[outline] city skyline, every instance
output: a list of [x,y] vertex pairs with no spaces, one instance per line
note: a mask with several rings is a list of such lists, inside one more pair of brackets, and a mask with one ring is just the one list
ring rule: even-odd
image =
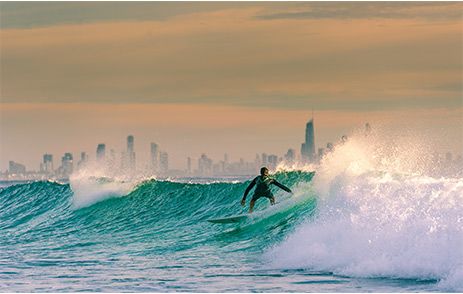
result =
[[[126,150],[118,151],[120,155],[118,161],[115,149],[111,148],[107,157],[106,154],[106,143],[97,143],[94,160],[86,151],[80,151],[80,160],[68,151],[62,156],[60,165],[54,163],[52,154],[43,154],[43,160],[38,171],[27,169],[25,165],[18,162],[9,161],[9,169],[2,174],[3,180],[19,180],[68,179],[72,174],[82,172],[87,173],[95,168],[98,172],[102,172],[107,176],[133,175],[141,174],[154,176],[168,177],[172,176],[177,177],[206,177],[251,175],[257,172],[263,165],[273,171],[282,163],[289,168],[294,165],[301,167],[310,164],[318,164],[326,154],[330,153],[338,143],[343,145],[348,140],[348,136],[343,134],[338,142],[326,142],[324,147],[315,148],[315,131],[313,116],[306,124],[304,135],[304,141],[301,145],[300,154],[290,147],[285,154],[280,155],[257,151],[254,161],[249,162],[240,157],[238,161],[233,162],[226,151],[224,151],[222,160],[212,159],[204,152],[197,159],[196,167],[192,162],[196,157],[186,156],[184,168],[170,168],[169,163],[169,157],[168,152],[160,148],[159,144],[151,141],[150,146],[149,162],[137,163],[135,137],[131,135],[126,136]],[[434,152],[433,157],[437,164],[445,163],[448,168],[452,169],[462,162],[463,158],[461,153],[455,155],[450,152],[445,152],[441,154]],[[365,122],[361,135],[369,137],[372,132],[371,123]]]
[[388,129],[409,129],[437,142],[436,149],[457,154],[463,149],[463,109],[461,76],[463,71],[463,41],[461,11],[463,4],[456,2],[380,2],[366,5],[359,3],[283,2],[279,3],[249,2],[204,3],[164,2],[105,3],[85,2],[65,3],[0,2],[0,170],[6,170],[10,160],[37,167],[43,154],[50,153],[60,157],[68,151],[78,158],[82,150],[93,151],[97,143],[106,143],[106,157],[113,148],[119,153],[127,149],[124,137],[130,134],[138,139],[140,161],[150,162],[150,142],[160,142],[169,153],[169,166],[183,168],[185,158],[206,153],[212,158],[221,158],[224,150],[234,157],[252,161],[256,150],[283,155],[290,147],[300,151],[300,127],[308,121],[313,108],[317,123],[315,152],[324,147],[320,142],[335,142],[341,134],[348,134],[368,121],[374,126],[383,125]]
[[[295,128],[296,138],[292,140],[293,144],[287,143],[282,141],[277,138],[278,141],[282,142],[282,146],[278,149],[272,148],[265,148],[250,150],[241,154],[242,155],[231,152],[234,148],[224,149],[214,152],[208,151],[207,148],[199,148],[193,144],[198,143],[190,139],[192,149],[197,151],[180,153],[173,152],[171,155],[171,167],[175,169],[182,169],[186,166],[185,159],[189,157],[198,158],[204,153],[215,159],[222,158],[224,153],[231,155],[235,161],[241,158],[247,161],[253,161],[256,152],[266,152],[270,154],[285,154],[290,147],[297,150],[300,155],[300,142],[304,140],[304,133],[299,125],[299,129]],[[96,160],[97,156],[92,151],[92,147],[82,148],[63,148],[59,151],[52,151],[56,146],[51,145],[50,148],[44,149],[40,152],[34,149],[36,157],[25,160],[30,152],[19,154],[18,158],[13,158],[1,157],[0,160],[2,167],[0,171],[4,171],[8,169],[8,165],[10,160],[23,164],[27,166],[32,166],[34,170],[42,163],[39,159],[45,154],[50,153],[54,154],[55,158],[66,153],[70,153],[77,156],[83,151],[89,153],[90,158]],[[320,144],[314,144],[314,153],[317,153],[319,148],[325,148],[326,141],[335,143],[341,140],[341,135],[349,135],[353,130],[363,128],[365,121],[362,119],[369,116],[363,116],[358,119],[358,124],[354,127],[348,126],[336,129],[337,131],[334,135],[328,136],[322,131],[327,129],[321,124],[314,131],[314,135],[319,139]],[[93,148],[98,149],[98,144],[103,146],[107,157],[110,152],[115,152],[114,156],[119,160],[126,155],[122,154],[127,150],[127,140],[123,140],[124,136],[122,133],[120,140],[112,140],[107,143],[99,143]],[[151,160],[150,153],[150,139],[142,136],[138,136],[140,142],[136,148],[139,150],[140,160],[147,162]],[[461,149],[457,147],[462,143],[457,136],[462,135],[457,133],[451,138],[456,139],[456,144],[452,146],[452,142],[443,140],[439,142],[444,153],[449,152],[457,156],[461,154]],[[418,124],[417,121],[411,122],[407,127],[414,124],[415,128],[419,127],[424,128],[425,119]],[[394,126],[387,117],[387,113],[381,121],[387,126]],[[436,126],[428,126],[428,131],[433,132],[433,127],[437,130]],[[169,150],[169,144],[164,144],[165,148]],[[91,146],[92,142],[87,142],[86,146]],[[345,122],[345,118],[340,120],[341,123]],[[324,115],[318,114],[318,119]],[[416,117],[408,118],[414,121]],[[448,138],[449,133],[443,133]],[[103,140],[96,139],[97,143]],[[458,111],[454,115],[459,116]],[[309,124],[311,119],[309,118],[307,124]],[[306,114],[306,117],[312,117]],[[28,142],[27,146],[32,143]],[[278,137],[277,133],[274,137]],[[395,127],[400,128],[400,125]],[[257,140],[261,138],[256,137]]]
[[[27,170],[29,172],[37,172],[60,177],[67,177],[75,171],[86,168],[88,164],[92,164],[92,168],[102,168],[110,170],[135,171],[144,171],[152,172],[153,175],[162,174],[166,175],[171,171],[179,171],[179,169],[170,169],[168,163],[168,153],[160,148],[159,144],[152,142],[150,144],[150,160],[148,164],[145,161],[144,166],[136,163],[136,156],[135,139],[133,135],[127,135],[127,141],[126,150],[120,151],[120,159],[116,160],[116,152],[112,147],[110,150],[110,155],[106,156],[106,143],[101,143],[97,144],[94,159],[85,151],[80,152],[80,160],[75,159],[72,153],[66,152],[61,159],[61,165],[55,164],[53,159],[53,154],[47,153],[43,155],[43,160],[40,164],[39,171],[31,170]],[[270,154],[260,151],[256,151],[256,157],[253,163],[246,162],[241,156],[237,162],[230,162],[229,153],[225,152],[221,162],[214,164],[214,160],[209,158],[206,153],[202,153],[198,158],[197,169],[194,169],[192,163],[192,157],[188,156],[186,159],[186,166],[184,170],[188,176],[196,174],[201,176],[212,175],[219,173],[226,174],[226,167],[231,168],[229,172],[239,174],[245,172],[254,172],[262,165],[268,166],[271,169],[275,169],[280,162],[284,162],[288,164],[303,163],[314,163],[322,157],[324,148],[320,148],[317,159],[315,153],[308,157],[301,152],[299,157],[294,148],[289,148],[285,154],[281,156]],[[26,165],[9,160],[9,168],[6,172],[10,174],[26,174]],[[305,135],[306,144],[309,140],[313,152],[314,150],[314,123],[313,118],[307,124]],[[334,145],[330,142],[328,142],[326,147]],[[233,167],[233,165],[239,162],[239,167]],[[310,135],[308,130],[310,124]],[[59,167],[54,169],[55,165]]]

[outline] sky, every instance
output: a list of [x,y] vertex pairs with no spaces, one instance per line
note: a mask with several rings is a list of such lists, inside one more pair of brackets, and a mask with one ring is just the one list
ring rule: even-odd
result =
[[441,152],[463,153],[463,6],[460,2],[0,2],[0,170],[7,170],[9,159],[25,164],[29,170],[37,169],[44,153],[54,153],[55,166],[64,152],[73,152],[76,158],[84,150],[94,159],[97,144],[103,143],[119,152],[124,151],[127,134],[134,135],[139,166],[146,162],[150,142],[155,142],[168,153],[172,168],[185,169],[187,155],[197,159],[204,151],[217,161],[227,152],[232,160],[253,160],[256,153],[266,152],[282,155],[291,147],[299,152],[304,136],[304,128],[314,109],[316,145],[322,147],[366,123],[399,127],[415,125],[442,137]]

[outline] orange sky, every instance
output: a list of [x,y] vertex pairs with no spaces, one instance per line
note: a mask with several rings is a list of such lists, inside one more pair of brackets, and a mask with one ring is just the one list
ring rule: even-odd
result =
[[93,156],[97,143],[106,142],[120,151],[128,134],[132,132],[146,151],[149,141],[155,141],[170,153],[174,167],[183,168],[185,156],[197,157],[204,151],[220,159],[224,151],[235,157],[253,158],[256,152],[266,151],[281,154],[291,147],[299,150],[305,123],[315,108],[317,143],[321,146],[366,121],[389,119],[393,125],[408,124],[404,118],[415,117],[436,127],[447,129],[454,141],[444,148],[457,152],[462,148],[462,73],[463,63],[462,4],[445,2],[386,3],[370,2],[319,3],[315,2],[277,3],[260,2],[238,3],[89,3],[1,3],[0,8],[0,112],[1,118],[0,169],[5,170],[8,160],[16,160],[36,169],[43,153],[56,152],[55,161],[66,151],[87,151]]
[[[126,148],[126,137],[129,133],[135,136],[135,147],[140,169],[148,159],[150,142],[157,142],[161,149],[169,152],[172,167],[185,168],[187,155],[197,159],[203,151],[216,160],[222,159],[224,153],[228,153],[231,159],[235,161],[242,157],[249,161],[253,160],[256,152],[264,152],[282,155],[290,148],[294,148],[299,152],[300,144],[304,139],[305,124],[311,114],[305,110],[293,110],[269,108],[253,108],[238,106],[222,106],[202,104],[103,104],[87,103],[81,104],[69,103],[65,104],[43,103],[10,103],[1,105],[2,121],[0,129],[2,138],[2,153],[3,166],[7,165],[5,158],[27,163],[32,167],[38,164],[42,155],[48,152],[56,155],[56,160],[66,152],[72,152],[77,158],[81,151],[86,151],[95,159],[96,144],[106,143],[108,147],[116,150],[118,154]],[[437,145],[440,152],[451,152],[459,154],[462,147],[463,137],[462,126],[463,112],[461,108],[456,110],[442,109],[378,111],[363,112],[328,110],[315,112],[315,129],[316,145],[324,148],[327,142],[338,142],[342,134],[350,134],[354,129],[362,128],[367,121],[375,128],[404,128],[421,131],[421,136],[434,136],[429,142]]]

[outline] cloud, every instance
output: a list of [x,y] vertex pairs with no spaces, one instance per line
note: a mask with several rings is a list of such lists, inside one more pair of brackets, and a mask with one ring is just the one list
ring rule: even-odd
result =
[[463,67],[461,21],[451,20],[441,23],[412,19],[297,19],[293,20],[277,19],[262,20],[255,18],[269,7],[254,5],[173,15],[167,19],[144,21],[91,22],[83,24],[61,25],[23,29],[2,29],[0,49],[0,97],[3,102],[22,102],[187,103],[306,109],[344,109],[371,110],[375,109],[453,107],[461,105],[461,88],[444,86],[459,84]]
[[351,20],[356,19],[423,19],[436,21],[461,20],[462,16],[463,4],[456,2],[310,2],[303,5],[295,6],[285,9],[288,11],[270,11],[264,12],[255,17],[262,19],[347,19]]
[[230,9],[241,9],[258,8],[260,12],[255,15],[256,19],[268,20],[275,19],[403,19],[450,20],[461,20],[463,4],[456,2],[180,2],[117,2],[0,2],[0,28],[4,29],[15,28],[32,28],[62,25],[110,22],[149,21],[166,21],[178,16],[219,11]]
[[180,4],[173,2],[125,2],[114,1],[110,2],[0,2],[0,28],[4,29],[17,28],[32,28],[52,26],[67,24],[77,24],[125,21],[163,21],[179,15],[220,10],[230,6],[229,4],[221,2],[184,2]]

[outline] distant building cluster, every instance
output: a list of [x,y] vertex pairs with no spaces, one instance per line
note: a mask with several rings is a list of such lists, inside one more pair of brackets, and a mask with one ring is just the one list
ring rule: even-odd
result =
[[[77,162],[71,152],[66,152],[61,158],[60,164],[55,168],[53,154],[44,154],[39,171],[26,171],[26,167],[19,163],[12,161],[9,162],[9,169],[4,173],[0,174],[1,180],[26,180],[61,179],[68,179],[70,175],[76,171],[86,168],[89,164],[89,155],[85,152],[81,152],[79,160]],[[136,172],[136,166],[135,139],[133,135],[127,136],[127,149],[121,153],[119,166],[116,159],[116,153],[113,148],[107,151],[106,144],[102,143],[98,144],[96,148],[95,163],[92,167],[99,168],[110,171],[115,171]],[[150,171],[154,174],[161,174],[166,175],[169,171],[168,160],[168,156],[167,152],[161,151],[156,143],[151,143],[150,166]]]
[[[192,157],[186,157],[186,168],[179,170],[169,168],[169,156],[167,152],[160,149],[158,143],[150,142],[150,149],[149,160],[141,171],[145,174],[157,176],[200,177],[215,177],[249,175],[257,173],[261,166],[266,166],[272,171],[281,163],[291,166],[299,163],[306,164],[318,163],[327,153],[333,150],[334,146],[331,142],[327,143],[326,147],[315,149],[314,119],[307,121],[305,132],[305,139],[301,146],[299,158],[295,149],[289,148],[285,154],[281,156],[266,153],[256,154],[254,162],[247,162],[241,158],[235,162],[230,161],[228,154],[224,154],[223,159],[216,162],[205,153],[201,154],[196,162]],[[72,153],[66,152],[55,167],[53,154],[44,154],[39,171],[27,171],[25,165],[10,160],[8,170],[0,174],[0,180],[34,180],[57,179],[68,179],[71,174],[89,166],[89,155],[85,152],[81,152],[79,159],[75,161]],[[93,168],[102,168],[106,171],[128,173],[133,173],[139,170],[141,166],[137,166],[135,147],[135,139],[133,135],[128,135],[126,142],[126,149],[120,155],[118,160],[114,149],[107,150],[105,143],[97,144]],[[444,158],[435,153],[434,160],[441,165],[450,167],[458,163],[463,164],[461,155],[454,159],[451,153],[447,153]],[[365,126],[365,134],[367,135],[372,131],[368,122]],[[342,142],[347,141],[345,134],[341,139]]]

